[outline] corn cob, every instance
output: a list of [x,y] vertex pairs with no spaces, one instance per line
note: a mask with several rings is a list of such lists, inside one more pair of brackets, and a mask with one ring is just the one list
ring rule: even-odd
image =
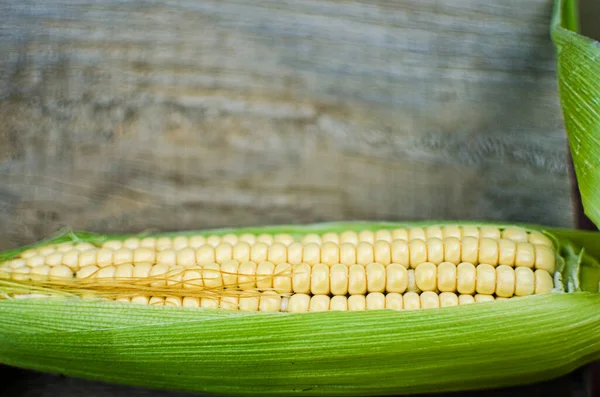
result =
[[[0,264],[0,315],[8,322],[0,327],[0,362],[45,370],[61,369],[64,373],[131,384],[147,380],[147,376],[136,376],[136,367],[129,367],[131,374],[116,373],[102,366],[100,375],[64,363],[74,358],[74,348],[43,360],[21,360],[28,348],[24,338],[14,334],[14,325],[21,322],[16,314],[35,315],[40,326],[61,329],[85,329],[97,338],[103,324],[83,325],[92,318],[108,316],[109,328],[124,339],[117,344],[125,348],[130,334],[121,328],[123,324],[148,337],[145,327],[155,323],[164,337],[183,326],[185,334],[203,338],[238,328],[249,336],[257,326],[261,335],[274,342],[264,346],[285,365],[292,358],[302,365],[288,368],[270,385],[254,386],[260,374],[278,363],[260,354],[252,356],[265,367],[236,381],[225,372],[209,369],[213,356],[225,361],[230,371],[238,367],[225,344],[220,344],[222,351],[186,337],[187,343],[197,349],[185,383],[170,368],[164,380],[152,380],[142,385],[193,391],[222,392],[233,394],[294,394],[293,388],[309,385],[318,394],[336,394],[336,389],[352,394],[380,394],[472,389],[522,383],[519,377],[529,373],[528,381],[538,381],[600,355],[598,299],[600,272],[591,258],[569,251],[572,242],[565,243],[551,233],[529,227],[464,224],[409,225],[377,224],[343,224],[304,227],[191,233],[139,237],[123,236],[70,235],[3,255]],[[573,327],[574,322],[589,336],[586,347],[565,365],[556,365],[546,354],[547,368],[513,371],[512,382],[479,368],[480,380],[468,382],[441,366],[436,372],[444,381],[436,385],[414,374],[409,368],[434,368],[421,359],[407,359],[406,343],[415,344],[415,338],[430,340],[427,321],[438,323],[459,340],[447,340],[448,352],[436,351],[437,358],[471,355],[460,348],[466,334],[475,337],[481,349],[491,347],[474,331],[502,325],[502,335],[513,335],[509,324],[534,323],[550,332],[548,318],[571,316],[565,327]],[[385,357],[392,366],[384,370],[377,361],[369,361],[373,373],[359,382],[349,374],[360,370],[361,364],[345,354],[358,334],[363,342],[397,355]],[[331,353],[320,358],[347,372],[329,371],[330,381],[312,375],[310,355],[321,357],[317,346]],[[294,333],[299,323],[303,329],[295,341],[277,339],[272,327]],[[69,324],[64,327],[47,313],[70,313],[83,313],[81,319],[61,318]],[[375,334],[388,335],[379,342],[355,327],[370,329]],[[538,316],[542,307],[554,308],[547,319]],[[381,384],[376,390],[364,388],[376,377]],[[43,330],[27,322],[38,339]],[[344,324],[354,328],[355,336],[340,329]],[[261,344],[243,343],[252,352]],[[394,373],[394,381],[382,381],[387,373]],[[227,343],[240,343],[233,332]],[[288,382],[285,373],[297,380],[295,386]],[[335,339],[334,335],[348,335],[348,341]],[[275,351],[288,351],[292,356],[285,358]],[[514,330],[517,344],[525,337]],[[518,349],[509,354],[524,360]],[[580,306],[588,308],[588,316],[583,316]],[[197,357],[200,352],[211,352],[208,356]],[[157,350],[155,342],[145,346]],[[98,370],[102,365],[86,364]],[[174,348],[177,354],[192,358]]]

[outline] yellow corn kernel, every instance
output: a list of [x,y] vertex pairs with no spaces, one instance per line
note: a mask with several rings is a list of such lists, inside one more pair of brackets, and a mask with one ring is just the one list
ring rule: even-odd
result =
[[325,241],[321,247],[321,262],[330,266],[336,264],[340,262],[340,252],[339,245],[333,242]]
[[374,261],[374,249],[373,245],[369,242],[364,241],[360,241],[356,247],[356,263],[360,265],[365,266]]
[[348,299],[348,310],[351,311],[362,311],[366,310],[366,298],[364,294],[360,294],[362,295],[351,295]]
[[406,240],[398,239],[392,240],[391,249],[391,262],[394,263],[400,264],[408,268],[410,264],[409,246]]
[[280,242],[275,242],[269,246],[267,255],[268,261],[269,261],[275,264],[287,262],[288,247],[284,244]]
[[435,291],[437,282],[437,269],[436,265],[430,262],[424,262],[417,266],[415,270],[415,281],[418,288],[422,291]]
[[418,239],[412,239],[409,243],[409,257],[410,267],[414,269],[420,264],[427,261],[427,246],[424,240]]
[[386,300],[385,305],[386,309],[397,310],[402,310],[403,308],[403,300],[402,296],[398,293],[387,293],[385,298]]
[[348,280],[349,266],[341,264],[336,264],[331,267],[330,272],[330,289],[332,295],[346,295],[348,292]]
[[310,300],[309,307],[309,311],[312,312],[319,312],[328,311],[330,308],[330,297],[327,295],[313,295]]
[[340,245],[340,263],[344,264],[349,266],[357,263],[356,254],[356,248],[354,244],[347,242],[345,242]]

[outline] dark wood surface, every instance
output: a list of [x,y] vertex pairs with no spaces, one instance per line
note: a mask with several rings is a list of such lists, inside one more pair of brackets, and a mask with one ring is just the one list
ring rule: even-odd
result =
[[[530,0],[517,3],[511,0],[285,1],[266,0],[150,2],[106,0],[92,3],[52,0],[43,2],[0,0],[0,237],[0,250],[32,242],[66,227],[101,232],[197,229],[207,227],[361,219],[401,220],[418,219],[477,219],[532,222],[558,226],[574,226],[567,163],[566,142],[556,90],[553,50],[547,31],[553,0]],[[2,367],[9,379],[7,395],[35,397],[184,396],[180,394],[102,384]],[[492,396],[588,396],[582,371],[549,383],[487,393]]]

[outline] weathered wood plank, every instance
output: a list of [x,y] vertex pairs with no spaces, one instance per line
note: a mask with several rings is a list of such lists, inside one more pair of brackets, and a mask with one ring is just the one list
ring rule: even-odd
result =
[[564,226],[572,224],[566,165],[566,144],[556,92],[553,49],[547,34],[551,0],[531,0],[518,4],[510,0],[403,1],[121,1],[85,2],[52,0],[44,2],[0,0],[0,174],[0,249],[38,239],[64,226],[99,231],[202,228],[211,226],[349,219],[479,219],[529,221]]

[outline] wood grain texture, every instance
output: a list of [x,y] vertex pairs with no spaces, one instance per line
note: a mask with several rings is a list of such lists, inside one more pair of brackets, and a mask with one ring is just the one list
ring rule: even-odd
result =
[[[398,0],[394,1],[306,0],[182,0],[24,1],[0,0],[0,250],[37,240],[65,227],[101,232],[188,229],[223,226],[361,219],[390,220],[443,219],[523,221],[570,227],[573,222],[566,161],[566,142],[556,90],[553,50],[548,31],[552,0]],[[29,396],[80,395],[92,396],[125,395],[180,396],[45,376],[14,377],[16,394]],[[556,385],[571,385],[569,377],[542,387],[542,395],[572,395]],[[533,395],[532,388],[523,388],[522,395]]]

